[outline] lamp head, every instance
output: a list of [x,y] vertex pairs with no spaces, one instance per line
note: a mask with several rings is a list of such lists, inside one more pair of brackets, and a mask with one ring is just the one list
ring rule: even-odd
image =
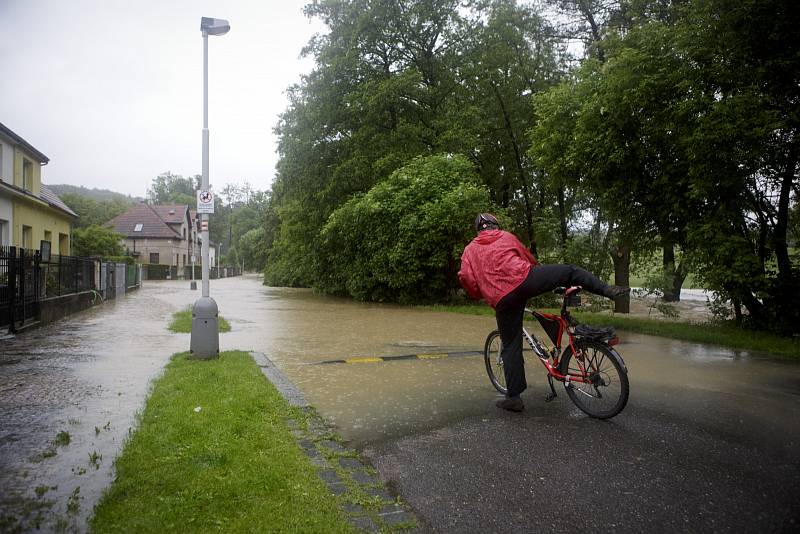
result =
[[224,35],[231,29],[228,20],[205,17],[201,17],[201,32],[208,35]]

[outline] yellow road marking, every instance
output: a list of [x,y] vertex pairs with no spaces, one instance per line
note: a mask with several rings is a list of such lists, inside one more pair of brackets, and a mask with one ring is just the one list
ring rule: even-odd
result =
[[445,353],[432,353],[428,354],[418,354],[417,357],[419,359],[438,359],[447,358],[449,354]]
[[382,358],[376,357],[363,357],[361,358],[356,358],[344,359],[345,363],[364,363],[379,362],[383,361]]

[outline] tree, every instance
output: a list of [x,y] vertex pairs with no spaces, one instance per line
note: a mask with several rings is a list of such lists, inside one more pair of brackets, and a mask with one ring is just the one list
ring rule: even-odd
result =
[[800,155],[800,58],[796,46],[800,16],[793,1],[785,0],[707,0],[692,4],[687,11],[687,21],[681,44],[703,83],[697,85],[697,93],[706,99],[708,107],[692,140],[692,174],[698,185],[692,193],[705,199],[700,219],[690,228],[689,239],[701,245],[698,260],[702,277],[709,287],[732,299],[736,307],[745,306],[750,320],[756,327],[777,329],[785,333],[796,333],[800,315],[796,300],[800,285],[797,253],[791,254],[788,243],[791,204],[798,201],[798,159]]
[[266,260],[266,256],[265,237],[266,231],[264,227],[258,227],[247,231],[240,239],[238,248],[241,249],[240,256],[244,263],[245,267],[259,271],[263,270]]
[[168,171],[153,179],[147,194],[148,200],[153,204],[186,204],[193,207],[196,202],[196,191],[200,188],[201,176],[197,175],[193,177],[185,177],[173,174]]
[[123,248],[121,242],[124,236],[115,232],[109,228],[95,225],[92,225],[85,228],[78,228],[73,231],[72,236],[72,245],[73,253],[77,256],[98,256],[102,257],[117,256],[123,255]]
[[316,59],[315,70],[289,91],[290,104],[278,126],[280,160],[271,193],[273,231],[266,270],[267,283],[315,285],[316,266],[326,261],[321,252],[319,236],[333,212],[358,195],[362,195],[415,158],[435,154],[467,154],[494,200],[512,217],[511,228],[520,228],[526,241],[535,243],[534,218],[550,200],[540,186],[527,153],[526,129],[531,126],[530,105],[533,94],[553,84],[559,75],[557,55],[547,24],[534,10],[510,0],[472,2],[462,7],[456,0],[351,0],[323,0],[307,7],[307,14],[320,18],[328,27],[328,33],[313,40],[305,51]]

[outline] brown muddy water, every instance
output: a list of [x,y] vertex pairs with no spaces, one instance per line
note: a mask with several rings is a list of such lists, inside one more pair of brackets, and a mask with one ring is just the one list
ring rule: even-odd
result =
[[[200,294],[183,281],[147,282],[142,289],[126,297],[0,343],[0,518],[0,532],[17,526],[29,531],[38,522],[46,529],[84,530],[93,506],[113,476],[112,464],[142,407],[152,378],[157,377],[171,354],[189,349],[189,334],[171,334],[165,329],[172,312],[189,306]],[[343,438],[356,448],[442,426],[469,415],[494,414],[497,395],[488,382],[481,356],[415,359],[386,362],[368,361],[372,357],[481,351],[487,333],[495,327],[494,319],[387,305],[360,303],[317,295],[308,290],[264,287],[256,275],[212,281],[211,296],[217,301],[221,315],[231,322],[232,332],[220,335],[221,350],[256,350],[272,359]],[[620,350],[628,365],[632,389],[630,402],[659,411],[678,412],[709,426],[747,428],[759,439],[779,441],[781,447],[796,447],[800,439],[800,365],[751,353],[639,335],[622,333]],[[528,368],[527,408],[549,418],[583,418],[563,394],[553,403],[540,402],[547,391],[543,370],[534,362]],[[54,444],[60,431],[69,432],[70,444],[58,446]],[[324,361],[356,358],[365,363],[320,364]]]

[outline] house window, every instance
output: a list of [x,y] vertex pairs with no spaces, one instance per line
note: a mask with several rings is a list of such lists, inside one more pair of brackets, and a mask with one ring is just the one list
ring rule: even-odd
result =
[[0,219],[0,246],[9,246],[10,241],[8,234],[7,235],[8,229],[8,221]]
[[159,253],[150,253],[150,264],[159,264]]
[[44,240],[50,242],[52,242],[52,232],[48,230],[45,230],[44,233]]
[[23,159],[23,189],[27,191],[32,191],[33,183],[33,163],[26,159]]
[[143,228],[143,223],[138,223],[135,225],[134,232],[141,232]]
[[185,254],[183,254],[183,265],[186,265],[187,263],[187,255]]
[[24,225],[22,227],[22,248],[27,249],[32,249],[32,227]]

